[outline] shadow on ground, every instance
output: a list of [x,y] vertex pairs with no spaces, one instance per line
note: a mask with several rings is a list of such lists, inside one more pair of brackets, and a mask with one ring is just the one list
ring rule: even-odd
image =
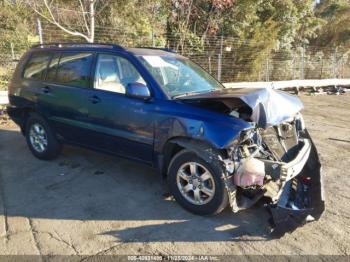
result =
[[164,188],[154,170],[146,166],[120,158],[106,155],[75,147],[65,146],[62,154],[58,159],[51,161],[41,161],[33,157],[26,145],[24,139],[18,130],[6,130],[0,129],[0,189],[2,193],[4,212],[8,216],[18,216],[39,219],[97,221],[111,221],[109,230],[102,229],[100,235],[110,235],[115,237],[117,241],[127,242],[168,241],[173,242],[180,241],[184,242],[201,241],[230,241],[242,236],[256,236],[257,240],[269,240],[268,221],[269,215],[262,206],[254,208],[238,214],[234,214],[228,209],[219,215],[206,217],[196,216],[182,209],[175,201],[167,199],[163,196]]

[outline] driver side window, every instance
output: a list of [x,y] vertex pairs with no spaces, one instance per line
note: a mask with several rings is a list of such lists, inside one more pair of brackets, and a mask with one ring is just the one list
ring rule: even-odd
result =
[[136,82],[146,84],[144,80],[135,67],[125,58],[113,55],[99,54],[97,60],[95,75],[94,88],[97,89],[124,94],[125,94],[128,83],[134,83]]

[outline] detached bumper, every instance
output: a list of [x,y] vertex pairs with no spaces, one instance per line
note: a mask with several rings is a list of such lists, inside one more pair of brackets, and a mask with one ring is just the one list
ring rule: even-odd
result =
[[276,199],[268,207],[272,215],[273,236],[278,237],[282,236],[285,232],[290,232],[307,222],[318,220],[325,209],[323,184],[322,180],[321,167],[317,151],[307,132],[307,137],[304,141],[304,143],[297,156],[291,162],[279,164],[280,177],[284,184]]

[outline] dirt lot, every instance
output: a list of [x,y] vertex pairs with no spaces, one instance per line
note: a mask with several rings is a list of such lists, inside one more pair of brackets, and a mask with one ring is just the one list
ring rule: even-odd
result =
[[130,161],[85,150],[66,146],[61,156],[54,161],[49,162],[39,161],[32,156],[17,128],[10,124],[2,125],[0,131],[0,254],[77,254],[84,255],[107,254],[195,254],[199,255],[248,254],[350,254],[350,180],[348,176],[350,167],[350,95],[342,96],[301,96],[306,106],[304,113],[308,127],[320,152],[323,168],[327,202],[326,210],[320,221],[308,224],[277,240],[269,238],[268,215],[262,206],[234,215],[228,210],[215,217],[205,217],[195,216],[185,211],[172,200],[163,197],[164,191],[154,170]]

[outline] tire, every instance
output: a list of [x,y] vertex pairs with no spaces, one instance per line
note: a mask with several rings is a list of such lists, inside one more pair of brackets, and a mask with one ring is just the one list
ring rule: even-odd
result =
[[27,144],[33,155],[39,159],[44,160],[50,160],[56,158],[60,154],[62,146],[57,139],[55,134],[53,130],[49,125],[46,120],[39,115],[34,113],[29,115],[26,124],[25,131],[25,135]]
[[[220,167],[208,163],[189,150],[182,150],[174,156],[169,165],[168,172],[168,181],[170,190],[177,202],[185,209],[195,214],[202,215],[210,215],[217,214],[224,210],[228,203],[228,195],[222,177],[222,171]],[[192,167],[195,172],[198,176],[193,176]],[[188,189],[192,187],[189,191]]]

